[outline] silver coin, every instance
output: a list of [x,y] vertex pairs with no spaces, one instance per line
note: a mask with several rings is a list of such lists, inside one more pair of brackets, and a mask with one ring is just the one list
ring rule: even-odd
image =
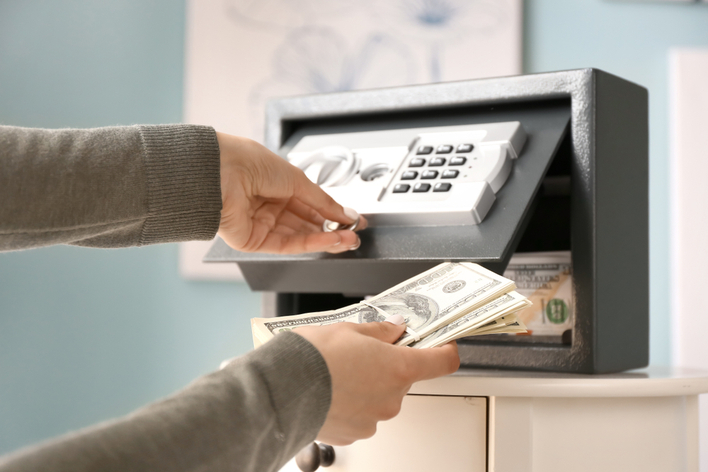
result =
[[322,226],[323,232],[331,232],[339,230],[350,230],[354,231],[358,228],[360,221],[360,217],[358,217],[354,223],[347,225],[341,224],[337,222],[329,220],[325,220]]

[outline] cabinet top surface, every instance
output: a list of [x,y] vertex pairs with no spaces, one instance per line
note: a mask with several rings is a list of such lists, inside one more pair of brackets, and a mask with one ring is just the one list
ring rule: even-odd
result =
[[517,397],[633,397],[656,396],[682,396],[708,393],[708,371],[683,368],[653,366],[648,368],[612,374],[597,375],[478,369],[462,369],[451,376],[415,383],[409,394]]

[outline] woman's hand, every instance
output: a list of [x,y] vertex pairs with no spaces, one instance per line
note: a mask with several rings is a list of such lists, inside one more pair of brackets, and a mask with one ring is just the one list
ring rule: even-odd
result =
[[414,382],[450,374],[458,369],[460,361],[456,343],[452,342],[443,346],[429,349],[419,349],[392,345],[405,331],[405,324],[398,325],[387,322],[372,322],[360,324],[346,323],[298,328],[293,331],[305,338],[317,348],[325,360],[331,376],[332,388],[331,404],[325,422],[316,438],[331,445],[344,445],[375,435],[377,422],[393,418],[400,410],[403,398]]
[[[221,157],[221,189],[223,206],[218,234],[230,246],[238,251],[287,254],[325,251],[331,253],[338,253],[358,248],[361,240],[353,231],[343,230],[332,232],[322,232],[322,223],[327,219],[347,225],[353,223],[359,215],[353,210],[344,208],[337,203],[318,186],[309,180],[302,171],[254,141],[222,133],[217,133]],[[358,229],[366,228],[366,220],[361,216]]]

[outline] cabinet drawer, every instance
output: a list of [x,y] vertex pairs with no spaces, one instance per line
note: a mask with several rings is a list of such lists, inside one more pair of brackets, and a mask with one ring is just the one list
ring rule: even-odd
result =
[[[335,447],[335,461],[330,467],[318,469],[323,472],[385,472],[403,470],[407,471],[476,472],[486,472],[487,428],[487,397],[481,397],[408,395],[404,399],[400,414],[392,420],[379,423],[375,437],[344,447]],[[298,468],[292,460],[283,468],[281,472],[298,472]]]

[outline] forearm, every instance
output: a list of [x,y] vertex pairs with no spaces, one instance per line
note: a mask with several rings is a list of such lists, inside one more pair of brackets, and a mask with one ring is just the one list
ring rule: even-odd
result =
[[249,471],[260,472],[277,470],[302,447],[313,440],[324,422],[330,404],[331,384],[326,364],[317,350],[308,342],[294,333],[287,333],[255,351],[234,361],[222,370],[201,378],[176,395],[142,409],[125,418],[100,425],[17,453],[0,460],[0,472],[18,472],[44,470],[55,472],[92,472],[169,470],[174,472],[203,471]]
[[190,125],[161,125],[99,128],[84,130],[46,130],[0,126],[0,250],[13,250],[57,244],[70,244],[99,247],[141,246],[154,243],[212,239],[219,226],[221,206],[219,149],[214,129]]

